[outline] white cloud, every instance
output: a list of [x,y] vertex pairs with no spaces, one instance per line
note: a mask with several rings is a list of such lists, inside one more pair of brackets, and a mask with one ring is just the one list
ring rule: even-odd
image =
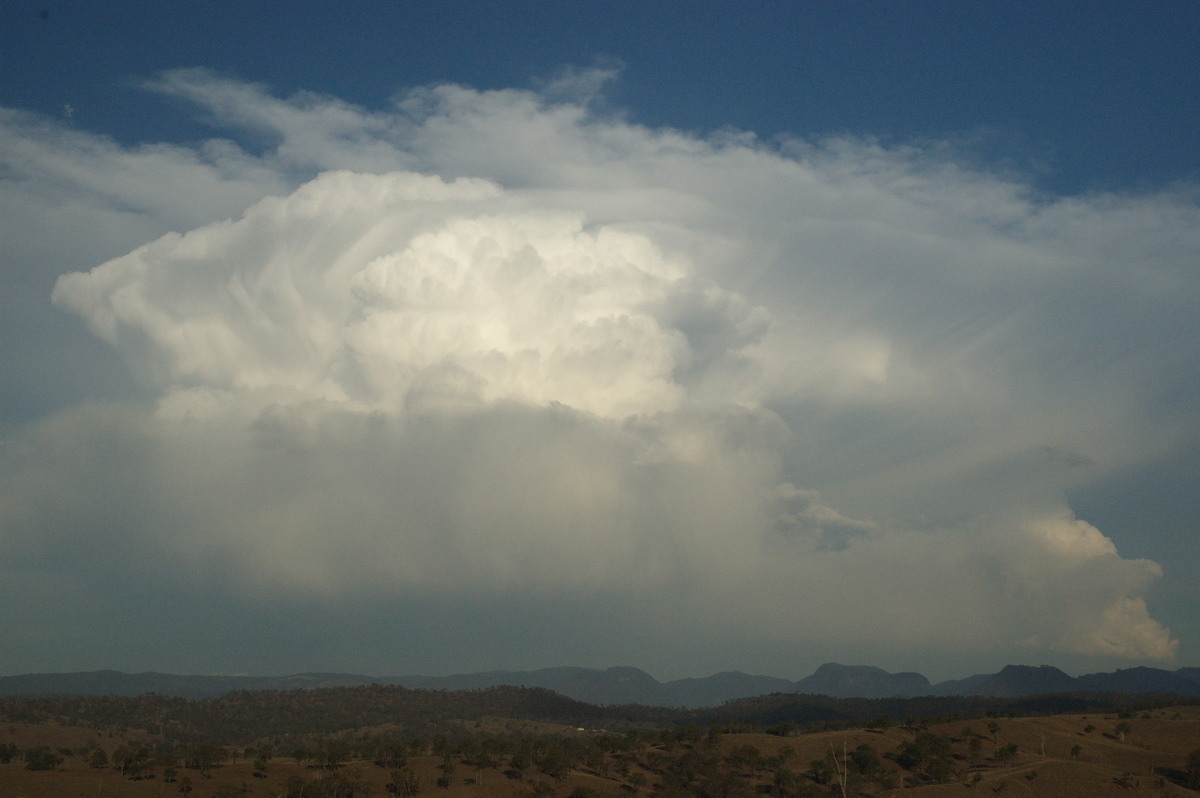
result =
[[238,219],[168,236],[86,273],[67,274],[54,289],[55,302],[86,317],[94,331],[152,370],[169,406],[220,390],[239,402],[251,393],[271,402],[319,401],[350,404],[357,410],[399,411],[413,394],[434,392],[442,401],[490,404],[503,400],[538,406],[557,404],[610,419],[678,410],[685,398],[685,382],[704,382],[706,370],[757,339],[769,324],[769,314],[673,263],[645,236],[603,226],[586,230],[579,214],[528,208],[487,182],[460,180],[452,184],[408,173],[371,174],[325,173],[285,199],[263,199]]
[[[323,96],[272,97],[262,88],[186,70],[165,74],[154,87],[202,106],[218,123],[249,130],[271,145],[255,156],[230,143],[129,148],[23,116],[5,116],[3,159],[25,164],[0,187],[6,207],[30,191],[42,208],[61,195],[91,230],[104,226],[118,203],[142,246],[122,255],[96,244],[96,264],[59,278],[53,297],[123,355],[143,381],[150,399],[117,407],[80,407],[10,434],[0,455],[1,551],[13,575],[37,566],[97,581],[121,577],[56,554],[67,542],[111,554],[116,575],[154,570],[120,554],[143,550],[202,594],[215,582],[226,595],[360,602],[370,613],[401,599],[514,607],[531,600],[590,603],[593,615],[644,607],[646,628],[672,628],[677,670],[703,650],[727,652],[747,641],[788,661],[819,646],[916,659],[920,652],[1053,652],[1101,658],[1169,659],[1177,645],[1144,600],[1162,570],[1147,559],[1123,559],[1112,539],[1068,510],[1065,490],[1161,458],[1195,438],[1195,406],[1165,388],[1194,362],[1200,212],[1189,194],[1055,199],[956,164],[944,154],[850,140],[765,146],[746,136],[700,137],[645,128],[526,92],[435,86],[403,95],[392,110],[369,112]],[[4,235],[31,252],[63,218],[50,215]]]

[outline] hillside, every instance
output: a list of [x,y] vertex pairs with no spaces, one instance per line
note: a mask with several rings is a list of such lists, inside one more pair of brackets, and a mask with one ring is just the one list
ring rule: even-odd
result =
[[[819,796],[947,796],[1012,795],[1070,798],[1198,795],[1186,786],[1200,771],[1188,772],[1189,754],[1200,749],[1200,706],[1166,706],[1134,713],[1077,713],[1037,717],[989,717],[985,715],[844,727],[801,733],[795,728],[777,728],[768,733],[758,724],[731,721],[611,730],[500,715],[450,723],[442,734],[414,735],[400,723],[367,724],[330,735],[290,734],[243,743],[173,743],[165,730],[7,720],[0,730],[0,795],[28,798],[154,798],[179,793],[190,798],[361,798],[390,795],[419,798],[646,796],[702,796],[808,798]],[[374,719],[378,708],[372,690],[329,691],[362,706],[365,718]],[[222,706],[196,701],[210,714]],[[569,705],[550,705],[551,712],[571,711]],[[525,712],[531,707],[518,701],[509,707]]]
[[604,669],[561,667],[524,671],[495,671],[445,676],[374,677],[356,674],[305,673],[279,677],[177,675],[152,672],[130,674],[112,670],[54,674],[29,674],[0,677],[0,695],[90,695],[135,696],[150,694],[194,699],[219,697],[237,691],[276,691],[381,685],[455,691],[485,689],[498,686],[544,688],[585,703],[597,705],[641,704],[648,706],[697,708],[717,706],[731,700],[776,693],[802,693],[844,698],[901,698],[927,696],[982,696],[1015,697],[1068,692],[1169,693],[1185,696],[1200,696],[1200,668],[1181,668],[1175,671],[1144,667],[1073,677],[1052,666],[1007,665],[1000,672],[931,684],[924,675],[913,672],[890,673],[877,667],[824,663],[813,674],[796,681],[732,671],[701,677],[660,682],[638,668],[623,666]]

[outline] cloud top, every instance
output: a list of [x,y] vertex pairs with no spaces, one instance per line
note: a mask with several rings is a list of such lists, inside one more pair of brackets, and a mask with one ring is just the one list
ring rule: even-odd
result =
[[586,229],[580,214],[531,207],[488,182],[461,179],[452,183],[402,172],[382,174],[324,173],[285,198],[261,200],[240,218],[165,237],[86,273],[63,276],[54,290],[54,302],[84,316],[97,334],[128,351],[176,401],[193,392],[261,395],[264,401],[343,403],[358,410],[400,411],[414,396],[434,394],[453,405],[510,402],[541,407],[559,405],[611,419],[675,411],[687,400],[687,382],[703,381],[704,368],[754,341],[769,326],[768,312],[695,276],[685,263],[670,261],[648,237],[606,226]]

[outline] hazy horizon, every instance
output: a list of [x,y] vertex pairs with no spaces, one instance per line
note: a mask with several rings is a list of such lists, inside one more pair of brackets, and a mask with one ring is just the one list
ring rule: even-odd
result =
[[[661,684],[683,680],[704,679],[729,673],[740,673],[750,677],[760,677],[799,682],[813,675],[822,667],[828,665],[877,668],[891,675],[914,673],[925,677],[932,686],[951,681],[957,681],[976,676],[997,674],[1007,667],[1025,667],[1032,668],[1053,667],[1074,678],[1096,673],[1108,673],[1147,666],[1131,665],[1100,671],[1088,670],[1072,671],[1051,663],[1011,662],[988,671],[952,674],[936,678],[922,669],[894,670],[864,663],[826,661],[798,675],[746,671],[738,668],[728,668],[710,672],[664,677],[633,664],[591,665],[560,664],[521,668],[500,668],[474,671],[452,670],[436,673],[416,672],[374,673],[349,670],[297,670],[274,672],[193,672],[169,671],[153,668],[126,669],[101,667],[94,668],[0,674],[0,678],[37,675],[63,675],[112,672],[133,676],[148,674],[188,677],[215,678],[285,678],[304,675],[351,676],[378,679],[430,678],[435,679],[493,674],[528,673],[548,670],[569,669],[604,672],[614,669],[632,669],[642,672]],[[1170,672],[1196,666],[1180,664],[1167,667],[1151,666]]]

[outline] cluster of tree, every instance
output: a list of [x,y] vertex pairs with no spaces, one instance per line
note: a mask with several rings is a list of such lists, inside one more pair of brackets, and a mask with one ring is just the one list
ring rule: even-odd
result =
[[211,771],[242,756],[249,758],[253,757],[256,770],[264,772],[273,754],[274,747],[267,743],[240,751],[237,747],[226,747],[208,743],[181,744],[166,740],[132,743],[122,739],[120,744],[110,751],[93,741],[76,749],[41,746],[30,747],[22,751],[15,743],[0,743],[0,764],[8,764],[17,759],[22,759],[29,770],[56,770],[69,758],[74,757],[96,770],[111,768],[124,777],[135,780],[155,777],[161,772],[166,782],[174,782],[180,768],[196,771],[200,777],[207,777]]
[[107,696],[0,697],[0,720],[12,723],[57,723],[101,729],[137,728],[180,742],[212,741],[245,744],[259,739],[277,737],[292,732],[311,735],[332,734],[349,729],[389,723],[399,725],[413,733],[436,733],[461,721],[493,716],[581,725],[669,724],[683,716],[674,711],[642,707],[602,708],[578,702],[541,688],[498,687],[474,691],[411,690],[396,686],[372,686],[272,692],[234,692],[218,698],[193,700],[149,694],[135,698]]
[[[149,733],[124,737],[117,746],[93,743],[74,751],[41,747],[22,751],[11,743],[0,744],[0,763],[22,758],[29,769],[56,769],[71,755],[98,769],[109,768],[130,779],[161,777],[187,796],[195,779],[203,779],[229,761],[251,761],[256,776],[265,778],[273,760],[288,756],[306,772],[289,779],[286,794],[314,798],[350,798],[367,794],[386,772],[388,794],[407,798],[470,781],[486,790],[489,779],[509,779],[536,796],[574,773],[620,782],[635,794],[644,790],[676,796],[771,794],[780,797],[877,792],[902,784],[935,784],[962,778],[984,766],[986,748],[992,766],[1007,764],[1023,755],[1016,744],[1000,740],[1000,714],[1017,715],[1018,701],[955,699],[884,701],[781,695],[727,704],[718,711],[665,710],[641,707],[592,707],[540,689],[508,688],[452,692],[372,686],[273,693],[233,693],[217,699],[48,697],[0,699],[0,720],[81,725],[96,729],[133,728]],[[885,749],[865,743],[830,749],[805,765],[788,742],[773,739],[767,753],[749,742],[734,746],[725,735],[754,731],[787,738],[811,732],[864,726],[892,734]],[[1120,711],[1124,719],[1101,734],[1121,742],[1132,730],[1132,714],[1167,703],[1153,696],[1123,696],[1089,699],[1088,711]],[[590,729],[587,733],[534,735],[515,725],[507,733],[483,732],[484,719],[556,721]],[[1200,749],[1170,779],[1200,789]],[[986,734],[966,726],[957,738],[930,729],[935,725],[974,719],[986,722]],[[932,707],[938,712],[920,721],[905,711]],[[436,777],[429,777],[431,757],[437,764]],[[422,785],[418,770],[430,781]]]
[[[110,768],[130,780],[160,776],[186,797],[193,791],[193,779],[203,779],[232,760],[252,761],[255,774],[264,775],[282,755],[304,766],[305,775],[290,775],[284,793],[295,798],[359,798],[378,795],[379,771],[366,778],[372,766],[386,773],[386,794],[400,798],[413,798],[465,784],[475,784],[484,794],[494,779],[517,783],[529,798],[564,793],[554,786],[580,773],[619,783],[634,795],[702,796],[803,798],[876,794],[899,786],[981,780],[980,771],[1034,755],[1003,739],[999,722],[989,718],[983,732],[967,724],[956,737],[914,721],[879,737],[879,744],[831,741],[822,757],[800,762],[795,744],[783,740],[764,745],[762,736],[729,737],[729,731],[745,731],[744,725],[729,721],[624,731],[542,735],[468,733],[404,736],[396,732],[361,731],[356,734],[298,736],[244,746],[159,741],[135,743],[125,740],[109,753],[94,743],[74,750],[38,746],[23,751],[11,743],[0,744],[0,762],[22,759],[30,770],[54,769],[72,755],[96,768]],[[1171,780],[1194,789],[1200,788],[1200,751],[1189,754],[1183,769],[1169,773]],[[1124,720],[1103,733],[1114,738],[1133,733],[1134,725]],[[436,778],[423,785],[417,770],[428,773],[431,759],[436,763]],[[234,789],[224,785],[213,792],[218,798],[233,797]],[[594,798],[596,792],[580,786],[572,798]],[[1137,776],[1124,773],[1118,783],[1135,785]],[[1098,731],[1089,723],[1083,734]]]
[[[355,769],[331,772],[310,780],[300,776],[289,777],[284,795],[288,798],[353,798],[371,794],[369,783],[363,780],[359,771]],[[415,786],[413,792],[404,794],[408,796],[416,796]]]
[[65,758],[63,754],[47,746],[40,746],[23,752],[27,769],[37,771],[54,770],[62,764]]
[[[136,728],[182,743],[212,742],[243,745],[289,735],[329,735],[370,725],[395,724],[409,734],[436,734],[489,716],[614,729],[716,723],[784,735],[810,731],[889,722],[888,718],[933,717],[951,719],[995,715],[1043,715],[1073,712],[1129,712],[1182,703],[1178,696],[1132,696],[1121,694],[1077,694],[1011,699],[955,696],[908,699],[839,699],[813,695],[779,694],[735,701],[706,710],[683,710],[638,706],[596,707],[538,688],[497,687],[470,691],[416,690],[395,686],[374,685],[361,687],[230,693],[219,698],[192,700],[151,694],[137,697],[77,696],[0,698],[0,720],[12,723],[58,723],[97,728]],[[1200,698],[1184,700],[1200,704]]]
[[732,717],[750,720],[762,728],[790,725],[805,731],[877,724],[892,719],[921,719],[929,723],[987,716],[1021,717],[1095,713],[1118,713],[1124,716],[1168,706],[1200,704],[1200,697],[1182,697],[1171,694],[1132,694],[1092,692],[1079,692],[1009,698],[978,696],[929,696],[910,698],[873,699],[861,698],[836,698],[820,695],[780,693],[730,701],[717,708],[691,711],[687,717],[702,723],[715,718]]
[[14,743],[0,743],[0,764],[8,764],[21,754],[20,750]]

